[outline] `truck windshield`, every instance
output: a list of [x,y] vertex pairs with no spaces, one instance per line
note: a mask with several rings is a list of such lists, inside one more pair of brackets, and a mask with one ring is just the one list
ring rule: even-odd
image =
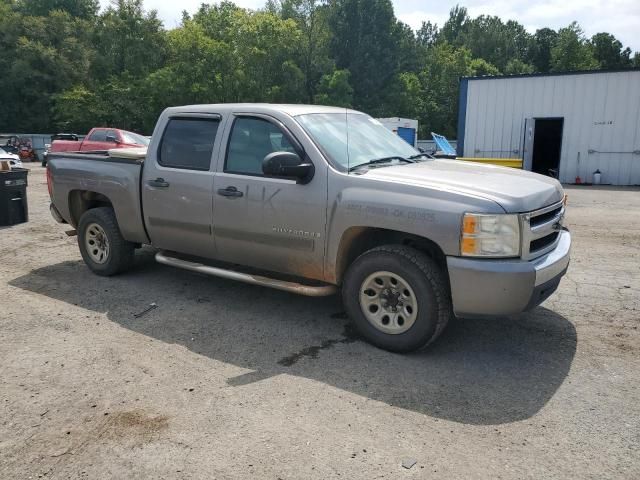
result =
[[[417,150],[386,128],[378,121],[367,115],[359,113],[348,113],[329,113],[305,114],[295,117],[300,124],[334,165],[339,169],[349,171],[360,165],[364,165],[373,160],[388,158],[402,159],[412,157],[420,153]],[[389,163],[398,163],[398,160],[390,160]],[[380,162],[374,165],[381,166]]]
[[125,131],[121,132],[124,143],[131,144],[136,144],[145,146],[149,146],[150,141],[147,137],[131,132]]

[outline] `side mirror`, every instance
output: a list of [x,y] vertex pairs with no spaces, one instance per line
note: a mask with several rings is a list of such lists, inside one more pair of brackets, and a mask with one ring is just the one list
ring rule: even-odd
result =
[[112,135],[107,135],[106,137],[106,141],[108,142],[115,143],[120,143],[116,137]]
[[284,152],[280,151],[269,154],[264,158],[262,165],[263,172],[266,176],[290,178],[297,179],[299,183],[307,183],[312,179],[314,172],[314,167],[312,163],[305,163],[298,154],[290,152]]

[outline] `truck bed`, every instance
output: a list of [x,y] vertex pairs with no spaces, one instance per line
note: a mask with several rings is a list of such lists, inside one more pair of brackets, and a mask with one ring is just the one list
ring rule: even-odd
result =
[[82,143],[82,140],[54,140],[50,148],[50,153],[73,152],[80,151]]
[[76,210],[82,202],[89,202],[101,196],[110,199],[122,234],[126,240],[138,243],[150,243],[145,230],[142,212],[140,183],[144,157],[139,155],[126,157],[113,155],[106,151],[88,153],[50,152],[48,168],[53,179],[52,201],[62,217],[71,225],[77,226],[78,216]]

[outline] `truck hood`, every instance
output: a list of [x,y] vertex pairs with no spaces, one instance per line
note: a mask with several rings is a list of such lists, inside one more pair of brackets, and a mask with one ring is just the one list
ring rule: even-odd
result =
[[528,212],[561,201],[564,193],[560,183],[555,179],[527,171],[511,168],[454,160],[435,159],[419,163],[389,166],[371,169],[364,174],[365,178],[392,182],[396,182],[441,190],[449,190],[453,192],[482,197],[496,202],[508,213]]

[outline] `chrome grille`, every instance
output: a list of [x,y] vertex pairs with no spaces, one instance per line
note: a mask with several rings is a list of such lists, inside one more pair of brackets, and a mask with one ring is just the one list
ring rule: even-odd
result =
[[565,212],[564,202],[557,203],[535,211],[526,213],[520,215],[522,228],[522,258],[526,260],[530,260],[545,254],[552,250],[556,247],[560,237],[559,232],[561,230]]

